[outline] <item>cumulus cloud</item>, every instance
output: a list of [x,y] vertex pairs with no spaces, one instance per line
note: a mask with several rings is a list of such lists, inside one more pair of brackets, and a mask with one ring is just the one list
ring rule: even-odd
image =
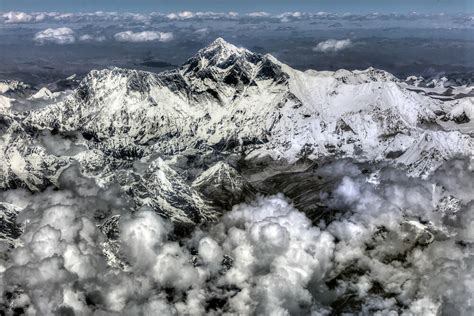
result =
[[328,39],[328,40],[318,43],[316,47],[313,48],[314,51],[319,52],[327,53],[328,52],[337,52],[349,48],[353,45],[351,40],[349,39],[340,40],[332,39]]
[[[233,259],[232,265],[220,279],[219,283],[236,286],[241,290],[235,293],[229,301],[229,312],[241,314],[289,314],[308,313],[313,306],[313,298],[309,287],[321,285],[325,276],[332,264],[331,259],[334,247],[334,241],[331,235],[313,226],[307,217],[293,207],[281,195],[267,198],[260,198],[254,204],[237,206],[233,211],[224,216],[222,223],[211,230],[211,235],[215,244],[211,253],[215,252],[218,254],[225,253]],[[199,251],[202,257],[202,246]]]
[[169,32],[146,31],[140,32],[124,31],[126,32],[121,32],[114,35],[115,40],[122,42],[143,42],[154,41],[167,42],[173,40],[173,33]]
[[37,42],[41,44],[51,43],[60,44],[71,44],[75,42],[74,30],[66,27],[62,27],[60,28],[49,28],[39,32],[35,34],[34,39]]
[[22,224],[21,244],[6,254],[8,260],[0,259],[0,284],[8,301],[0,303],[30,314],[89,314],[96,313],[145,314],[218,314],[321,315],[351,313],[389,315],[440,315],[472,315],[474,311],[474,260],[472,224],[474,220],[474,168],[470,160],[456,160],[450,162],[426,180],[409,178],[401,171],[389,168],[383,168],[370,174],[359,166],[342,160],[321,168],[320,173],[341,176],[330,194],[322,197],[332,211],[332,215],[315,224],[281,195],[257,198],[253,203],[237,205],[217,222],[205,227],[197,227],[191,235],[178,241],[173,234],[173,224],[147,208],[130,215],[119,191],[98,186],[93,179],[82,176],[76,167],[66,168],[59,180],[61,189],[32,194],[19,189],[0,193],[1,200],[22,207],[18,222]]
[[29,22],[33,20],[33,16],[23,12],[8,12],[3,14],[3,18],[5,19],[5,23],[25,23]]

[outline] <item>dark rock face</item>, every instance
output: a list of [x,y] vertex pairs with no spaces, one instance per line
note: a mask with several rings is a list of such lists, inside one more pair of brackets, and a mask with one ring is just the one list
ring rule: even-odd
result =
[[0,203],[0,245],[1,253],[0,258],[5,260],[8,255],[8,250],[15,247],[16,241],[20,236],[23,231],[21,225],[17,223],[17,215],[20,210],[12,205],[5,203]]
[[470,121],[470,119],[464,111],[463,112],[457,115],[442,113],[440,117],[441,121],[448,122],[448,121],[452,121],[456,123],[457,124],[462,124],[469,123]]
[[150,90],[150,83],[147,79],[147,78],[137,73],[134,73],[128,80],[127,88],[131,91],[142,93],[148,93]]
[[391,151],[386,154],[386,158],[390,159],[394,159],[398,158],[405,153],[403,152],[405,151]]
[[453,119],[455,123],[460,124],[469,123],[470,121],[469,117],[467,116],[465,112],[464,112],[460,115],[453,118],[455,119]]
[[89,89],[89,85],[87,83],[87,78],[86,81],[83,81],[76,90],[76,95],[78,99],[79,100],[85,103],[89,102],[89,101],[91,97],[91,93]]
[[244,177],[240,175],[236,169],[224,162],[219,162],[200,175],[193,183],[193,187],[197,189],[200,193],[208,199],[219,208],[226,210],[229,210],[233,205],[254,200],[256,196],[257,191]]
[[278,83],[282,83],[286,82],[289,78],[287,74],[282,71],[280,66],[273,63],[270,59],[266,58],[263,62],[259,71],[257,74],[256,78],[262,80],[269,80],[269,79],[273,80]]
[[315,223],[322,219],[330,221],[335,214],[335,210],[328,207],[320,197],[328,198],[327,193],[331,192],[341,179],[329,175],[320,173],[317,167],[311,167],[303,171],[279,173],[260,182],[253,183],[259,192],[264,192],[267,194],[273,194],[282,193],[287,197],[292,200],[296,208],[302,211]]

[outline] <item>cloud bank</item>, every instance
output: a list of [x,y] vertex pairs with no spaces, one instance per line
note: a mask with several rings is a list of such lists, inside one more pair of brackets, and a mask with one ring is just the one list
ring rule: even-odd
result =
[[74,30],[66,27],[62,27],[60,28],[49,28],[39,32],[34,35],[34,41],[40,44],[52,43],[57,44],[71,44],[75,42]]
[[328,40],[318,43],[316,47],[313,48],[314,51],[319,52],[325,53],[330,52],[337,52],[351,47],[353,42],[349,39],[340,40],[332,39],[328,39]]
[[254,203],[237,205],[216,223],[196,229],[188,238],[177,240],[173,237],[173,224],[146,208],[130,215],[120,192],[113,187],[99,188],[93,179],[82,176],[76,167],[66,168],[59,180],[61,190],[51,190],[33,195],[23,190],[12,190],[1,194],[2,206],[13,205],[22,209],[18,217],[23,232],[16,248],[6,253],[7,258],[0,261],[0,287],[3,291],[2,306],[33,314],[101,314],[107,313],[176,315],[181,314],[302,314],[325,315],[341,313],[428,315],[471,315],[474,311],[474,255],[472,225],[474,221],[474,167],[470,160],[453,160],[426,180],[407,178],[403,172],[387,168],[368,174],[358,166],[346,161],[339,161],[323,167],[320,174],[337,174],[342,177],[331,193],[321,198],[333,209],[331,216],[313,223],[281,195],[258,198]]
[[173,34],[170,32],[166,32],[146,31],[140,32],[124,31],[126,32],[121,32],[114,35],[115,40],[121,42],[145,42],[154,41],[167,42],[173,40]]
[[114,24],[118,22],[125,23],[129,22],[133,24],[142,23],[147,25],[155,23],[196,20],[202,20],[253,21],[270,21],[274,23],[303,22],[318,22],[330,24],[337,22],[359,23],[366,22],[365,27],[381,27],[377,22],[382,22],[385,26],[398,21],[397,25],[402,27],[408,25],[415,26],[424,25],[452,27],[456,25],[470,26],[469,22],[473,20],[470,14],[427,14],[414,12],[405,14],[397,13],[386,14],[376,13],[360,14],[346,13],[342,14],[325,12],[287,12],[275,14],[264,12],[252,12],[245,14],[240,14],[235,12],[187,11],[168,13],[154,12],[144,13],[99,12],[64,13],[54,12],[0,12],[0,23],[93,23],[109,22]]

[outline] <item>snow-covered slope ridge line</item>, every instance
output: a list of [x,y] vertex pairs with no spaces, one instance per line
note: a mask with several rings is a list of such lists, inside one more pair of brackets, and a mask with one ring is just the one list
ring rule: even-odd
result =
[[[402,153],[413,149],[425,134],[437,134],[432,139],[445,137],[455,140],[454,145],[447,149],[440,142],[431,146],[443,155],[447,150],[452,155],[472,153],[472,139],[457,132],[435,132],[438,128],[435,111],[447,106],[441,102],[402,88],[397,79],[389,73],[371,68],[363,71],[340,70],[335,72],[298,71],[280,62],[270,55],[263,56],[235,46],[219,38],[198,53],[177,70],[158,74],[117,68],[91,72],[71,97],[67,100],[30,114],[26,121],[33,125],[64,130],[80,130],[102,140],[126,137],[134,145],[146,145],[149,150],[173,154],[189,148],[220,148],[253,151],[252,156],[270,155],[275,159],[285,159],[291,162],[304,155],[314,158],[334,154],[372,160],[382,160],[389,156],[397,161],[392,152]],[[414,170],[414,174],[429,172],[447,157],[421,152],[417,155],[435,155],[424,170]]]

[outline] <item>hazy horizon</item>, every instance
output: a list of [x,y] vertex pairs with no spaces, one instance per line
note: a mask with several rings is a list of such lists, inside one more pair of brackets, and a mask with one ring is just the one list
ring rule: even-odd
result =
[[87,0],[78,2],[55,0],[45,0],[40,2],[32,0],[3,0],[0,6],[0,11],[18,11],[33,12],[40,11],[73,12],[111,11],[122,12],[161,12],[166,13],[178,11],[208,11],[223,12],[234,11],[240,13],[263,11],[271,13],[280,13],[292,11],[315,12],[324,11],[338,13],[408,13],[412,12],[425,13],[465,13],[474,12],[474,6],[472,2],[467,0],[458,1],[454,0],[416,0],[412,1],[404,0],[397,1],[375,0],[360,0],[356,2],[349,0],[321,0],[317,1],[305,0],[298,0],[291,3],[281,0],[272,1],[266,0],[257,2],[248,0],[238,1],[229,1],[207,0],[197,2],[189,0],[163,1],[146,0],[130,1],[117,1],[109,0],[97,1]]

